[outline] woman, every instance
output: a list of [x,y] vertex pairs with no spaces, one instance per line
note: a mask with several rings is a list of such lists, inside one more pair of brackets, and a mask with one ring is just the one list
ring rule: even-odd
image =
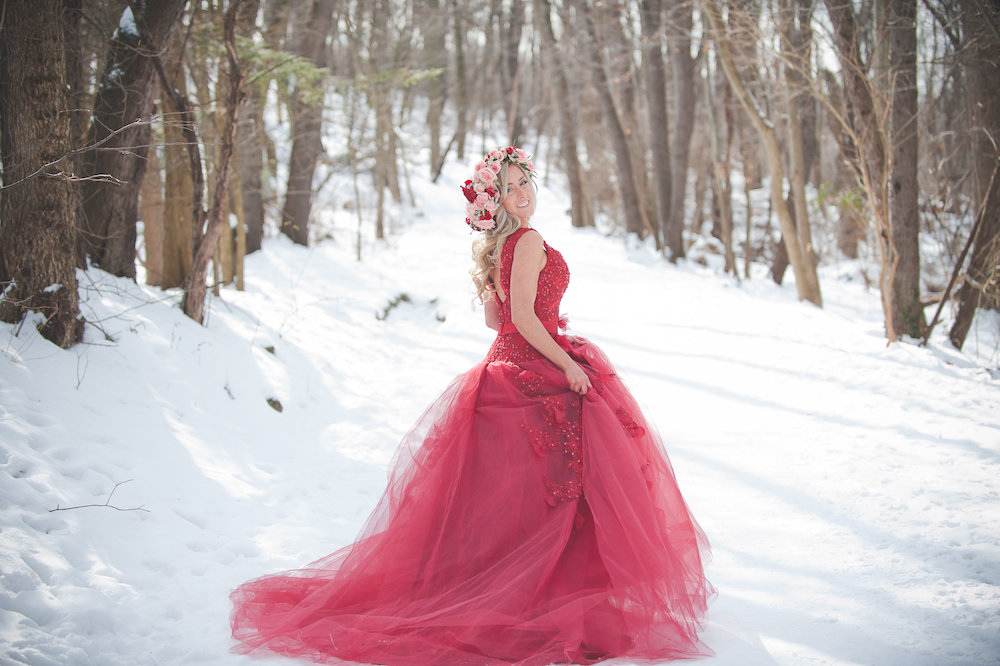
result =
[[399,666],[590,663],[617,656],[656,659],[686,658],[710,653],[696,638],[712,589],[701,570],[708,542],[688,512],[659,439],[601,351],[591,343],[561,334],[558,307],[570,277],[565,261],[529,224],[534,212],[533,165],[524,151],[512,146],[489,152],[463,189],[468,201],[467,224],[484,235],[474,243],[473,280],[486,306],[487,323],[499,332],[484,361],[457,379],[418,421],[397,452],[386,492],[355,543],[300,570],[247,582],[234,592],[233,634],[242,652],[264,650],[329,664],[350,661]]

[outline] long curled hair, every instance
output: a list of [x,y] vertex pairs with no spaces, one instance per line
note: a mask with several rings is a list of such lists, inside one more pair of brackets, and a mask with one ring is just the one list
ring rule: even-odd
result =
[[499,265],[503,241],[520,227],[520,218],[506,211],[502,204],[508,185],[508,165],[517,165],[529,179],[534,183],[534,166],[528,153],[514,146],[492,150],[476,167],[473,179],[467,180],[462,188],[468,201],[466,222],[472,229],[483,232],[481,236],[473,242],[472,253],[474,264],[470,270],[478,301],[485,302],[488,294],[496,291],[497,286],[491,279],[491,271]]
[[[493,269],[499,266],[503,241],[520,227],[520,219],[507,211],[501,206],[494,214],[495,225],[481,234],[472,244],[472,255],[474,264],[470,271],[476,292],[476,298],[483,302],[497,289],[490,276]],[[500,192],[506,192],[507,186],[507,169],[503,168],[498,174]]]

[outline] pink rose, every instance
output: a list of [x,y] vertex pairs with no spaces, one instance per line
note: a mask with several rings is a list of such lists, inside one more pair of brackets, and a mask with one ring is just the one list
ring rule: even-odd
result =
[[500,165],[498,162],[494,162],[490,164],[490,168],[493,172],[494,174],[498,174],[500,170]]
[[497,203],[492,200],[488,200],[484,205],[484,209],[488,212],[492,214],[497,210]]
[[484,206],[489,200],[490,202],[490,197],[485,193],[480,193],[476,198],[475,202],[477,206]]
[[477,174],[479,178],[488,184],[492,183],[495,177],[496,173],[490,168],[482,168]]

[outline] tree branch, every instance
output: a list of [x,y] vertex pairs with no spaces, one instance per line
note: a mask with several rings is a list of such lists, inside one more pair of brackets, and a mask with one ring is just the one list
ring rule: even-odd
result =
[[130,511],[141,511],[148,512],[150,511],[142,506],[127,508],[122,508],[110,504],[111,499],[118,487],[133,480],[132,479],[117,483],[109,494],[108,498],[104,504],[89,504],[66,507],[56,507],[48,512],[65,511],[84,508],[99,507],[107,507],[121,512]]
[[[59,178],[66,178],[72,180],[106,180],[112,182],[121,183],[111,175],[103,174],[96,174],[92,176],[84,177],[75,176],[61,172],[51,174],[46,171],[63,161],[76,155],[96,149],[113,138],[137,126],[151,123],[152,119],[138,119],[110,133],[105,137],[91,144],[70,151],[56,159],[44,164],[35,171],[15,182],[0,186],[0,192],[23,184],[33,179],[43,175]],[[113,148],[110,150],[123,150],[120,148]]]

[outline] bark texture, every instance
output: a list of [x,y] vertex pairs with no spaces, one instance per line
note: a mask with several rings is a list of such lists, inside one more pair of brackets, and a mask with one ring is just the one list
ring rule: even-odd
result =
[[1000,160],[1000,98],[995,84],[1000,78],[1000,7],[985,0],[962,0],[960,4],[962,13],[962,27],[966,42],[964,53],[966,76],[967,104],[973,148],[973,196],[979,229],[975,236],[965,282],[959,292],[959,308],[948,337],[956,347],[961,348],[968,334],[977,307],[997,308],[997,283],[1000,258]]
[[892,329],[897,335],[922,336],[926,324],[920,297],[921,289],[919,243],[920,223],[918,203],[919,192],[918,173],[917,38],[916,22],[917,0],[889,0],[887,21],[890,95],[889,138],[891,163],[888,193],[889,222],[893,253],[892,294]]
[[[87,178],[82,186],[83,214],[81,234],[83,252],[100,267],[118,276],[135,277],[135,250],[138,201],[151,133],[148,122],[153,103],[154,55],[168,49],[187,0],[163,0],[154,3],[132,3],[112,38],[105,67],[99,82],[88,139],[92,143],[103,142],[102,148],[84,153],[82,170]],[[147,39],[142,38],[136,28],[137,23],[144,27]]]
[[3,164],[3,189],[0,205],[0,319],[15,323],[32,310],[45,316],[38,328],[42,335],[60,347],[67,348],[82,338],[83,321],[80,316],[75,265],[76,234],[73,217],[78,203],[76,186],[61,173],[72,145],[70,95],[66,85],[66,57],[62,19],[63,1],[44,0],[33,3],[4,1],[0,7],[3,22],[0,31],[0,152]]
[[[647,77],[647,108],[656,205],[656,210],[652,223],[658,246],[662,245],[670,224],[672,188],[669,134],[666,94],[666,69],[662,48],[662,25],[663,7],[662,0],[643,0],[641,11],[643,54]],[[673,248],[669,249],[668,255],[674,260]]]
[[[322,140],[322,103],[307,103],[303,101],[304,91],[297,89],[292,104],[291,124],[293,145],[290,159],[285,201],[282,214],[281,231],[297,244],[307,245],[309,238],[308,225],[312,207],[312,183],[317,161],[324,150]],[[333,0],[313,0],[308,20],[299,26],[301,50],[299,54],[308,59],[317,67],[325,67],[327,54],[326,41],[332,26],[333,12]]]

